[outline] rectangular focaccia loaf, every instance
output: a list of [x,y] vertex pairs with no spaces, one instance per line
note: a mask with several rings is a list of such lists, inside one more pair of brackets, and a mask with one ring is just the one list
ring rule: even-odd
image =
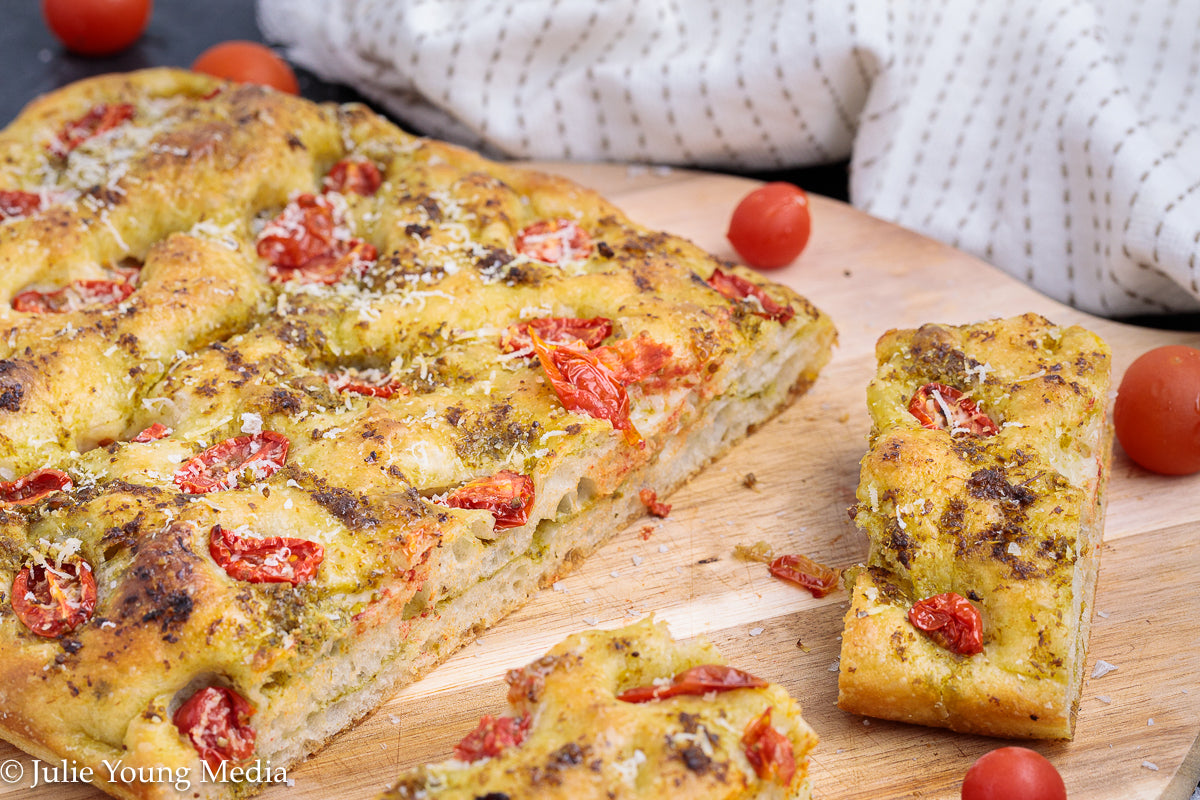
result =
[[[1079,327],[1058,327],[1038,315],[1028,315],[956,327],[933,325],[887,332],[877,344],[878,371],[867,392],[873,426],[870,448],[863,460],[853,519],[870,538],[869,563],[852,577],[852,604],[845,618],[839,680],[839,707],[849,712],[994,736],[1071,739],[1080,695],[1102,533],[1106,478],[1111,454],[1111,430],[1106,418],[1111,354],[1102,339]],[[915,625],[931,627],[929,608],[950,609],[951,625],[930,636]],[[981,634],[978,649],[969,642],[970,607],[976,610]]]
[[[835,334],[831,319],[793,291],[708,255],[688,241],[640,226],[598,195],[563,178],[496,162],[448,144],[409,135],[361,105],[335,106],[179,70],[161,69],[101,77],[65,87],[32,103],[0,137],[0,246],[0,737],[51,764],[63,759],[90,769],[99,788],[124,798],[230,798],[255,791],[252,774],[293,765],[581,561],[643,510],[641,489],[667,494],[809,387],[829,357]],[[191,775],[191,787],[139,778],[161,770]],[[198,781],[205,768],[242,771],[245,781]]]

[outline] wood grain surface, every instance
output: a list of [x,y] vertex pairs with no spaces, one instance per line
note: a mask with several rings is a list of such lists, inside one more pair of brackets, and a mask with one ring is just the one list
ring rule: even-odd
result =
[[[812,197],[814,236],[798,262],[772,276],[802,293],[833,317],[841,337],[835,356],[811,391],[672,496],[669,518],[638,520],[572,574],[456,654],[424,680],[405,690],[288,775],[290,785],[272,785],[259,796],[264,800],[346,800],[375,797],[402,768],[445,757],[482,714],[505,709],[503,673],[536,657],[568,634],[590,626],[617,627],[651,612],[667,621],[676,637],[706,636],[736,665],[783,685],[801,702],[806,718],[822,738],[810,766],[816,798],[958,798],[962,774],[979,755],[1006,742],[848,715],[836,708],[839,633],[848,598],[843,590],[818,600],[769,576],[764,565],[735,560],[733,546],[765,539],[779,552],[798,552],[842,568],[865,559],[866,541],[848,519],[868,429],[864,387],[874,372],[873,343],[886,329],[938,322],[957,324],[1034,310],[1059,323],[1081,323],[1103,336],[1115,352],[1115,379],[1140,352],[1167,342],[1200,346],[1200,334],[1178,334],[1121,325],[1068,309],[967,255],[824,198]],[[1189,798],[1200,777],[1200,656],[1200,477],[1157,477],[1133,465],[1118,447],[1114,457],[1105,538],[1087,673],[1100,658],[1118,669],[1085,682],[1075,741],[1030,745],[1051,759],[1063,774],[1071,800]],[[734,177],[658,169],[542,164],[597,189],[643,224],[684,235],[720,256],[734,258],[723,236],[730,211],[753,183]],[[69,783],[28,789],[31,758],[0,742],[0,762],[15,758],[27,768],[25,782],[0,785],[0,795],[41,800],[103,797],[92,787]]]

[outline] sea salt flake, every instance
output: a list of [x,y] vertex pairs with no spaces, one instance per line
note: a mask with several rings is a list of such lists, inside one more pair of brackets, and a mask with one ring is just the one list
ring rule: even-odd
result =
[[1091,675],[1092,678],[1099,678],[1117,669],[1117,666],[1101,659],[1097,661]]

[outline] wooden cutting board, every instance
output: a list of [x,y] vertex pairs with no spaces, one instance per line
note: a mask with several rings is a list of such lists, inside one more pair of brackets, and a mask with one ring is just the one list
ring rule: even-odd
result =
[[[816,798],[958,798],[962,774],[979,755],[1006,742],[847,715],[836,708],[839,635],[848,597],[841,591],[820,600],[770,577],[763,565],[742,563],[731,555],[735,544],[766,540],[779,552],[797,552],[843,568],[866,558],[866,541],[848,519],[868,429],[864,387],[874,372],[873,342],[887,329],[937,321],[955,324],[1035,310],[1056,322],[1084,324],[1112,345],[1117,379],[1131,360],[1152,346],[1178,342],[1200,347],[1200,334],[1177,334],[1120,325],[1068,309],[965,254],[821,197],[812,197],[814,236],[799,261],[772,276],[796,289],[833,317],[841,337],[833,359],[809,393],[669,498],[673,508],[666,520],[640,519],[571,574],[332,743],[260,795],[263,800],[345,800],[374,797],[405,767],[446,757],[482,714],[505,710],[503,673],[536,657],[568,634],[590,626],[617,627],[651,612],[666,620],[677,637],[705,636],[718,645],[730,662],[788,688],[821,738],[810,767]],[[1131,463],[1117,447],[1087,673],[1100,658],[1118,669],[1086,683],[1074,742],[1032,744],[1063,773],[1071,800],[1189,798],[1200,777],[1200,537],[1200,476],[1168,478],[1147,473]],[[600,191],[640,222],[686,236],[720,256],[735,257],[724,239],[728,215],[752,182],[727,176],[656,169],[543,164]],[[103,797],[88,785],[64,784],[28,789],[31,758],[0,742],[0,763],[15,758],[25,767],[25,782],[0,785],[0,795],[40,800]]]

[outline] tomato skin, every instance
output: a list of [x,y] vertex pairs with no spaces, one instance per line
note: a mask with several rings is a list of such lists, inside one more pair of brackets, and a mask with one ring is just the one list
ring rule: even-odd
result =
[[230,438],[211,446],[182,465],[176,472],[173,480],[182,492],[193,494],[199,494],[236,488],[239,475],[246,470],[254,470],[256,480],[265,480],[285,465],[290,442],[284,435],[273,432],[265,431],[257,434]]
[[767,682],[742,670],[730,666],[709,664],[692,667],[679,673],[673,677],[671,683],[661,685],[655,684],[629,689],[616,696],[618,700],[631,703],[641,703],[664,699],[680,695],[700,696],[713,692],[721,692],[744,688],[763,688],[767,686]]
[[270,87],[294,95],[299,95],[299,87],[295,74],[290,65],[265,45],[253,41],[233,40],[214,45],[199,55],[191,65],[193,71],[240,83],[251,83]]
[[526,524],[530,507],[534,501],[535,486],[528,476],[508,470],[500,470],[496,474],[467,483],[457,489],[446,498],[446,504],[454,508],[469,509],[485,509],[491,512],[495,520],[495,528],[502,529],[517,527]]
[[231,578],[251,583],[289,583],[294,586],[309,582],[315,577],[324,555],[324,547],[319,543],[303,539],[279,537],[241,537],[216,524],[210,531],[210,554],[214,560]]
[[12,605],[14,613],[32,633],[47,638],[58,638],[73,631],[92,617],[97,600],[97,588],[91,567],[85,560],[64,561],[60,568],[65,578],[39,565],[28,566],[22,569],[14,579],[12,587]]
[[132,45],[144,32],[152,13],[152,0],[41,0],[42,15],[50,30],[69,51],[88,56],[101,56],[115,54]]
[[811,217],[807,195],[801,188],[787,182],[771,182],[749,193],[737,204],[730,221],[727,237],[736,252],[748,265],[762,269],[774,269],[786,266],[798,257],[808,242],[811,230]]
[[789,786],[795,774],[794,750],[790,740],[769,724],[773,707],[768,707],[761,715],[750,722],[743,733],[742,742],[744,752],[760,780],[776,780],[784,786]]
[[495,757],[509,747],[518,746],[524,741],[531,724],[531,717],[527,715],[515,718],[506,716],[496,717],[484,714],[475,730],[462,739],[454,748],[455,757],[462,761],[473,762],[486,757]]
[[1011,746],[997,749],[983,755],[966,771],[961,792],[961,800],[1066,800],[1067,795],[1063,779],[1053,764],[1037,752],[1023,747]]
[[780,555],[769,563],[769,571],[776,577],[807,589],[816,598],[822,598],[837,588],[840,572],[817,562],[801,554]]
[[1200,471],[1200,350],[1182,345],[1169,345],[1150,350],[1137,358],[1128,368],[1122,378],[1113,410],[1115,433],[1122,447],[1132,460],[1150,471],[1171,475],[1185,475]]
[[954,592],[948,592],[920,600],[910,608],[908,618],[913,625],[940,646],[957,654],[969,656],[983,652],[982,637],[982,619],[977,609],[966,599]]
[[254,752],[256,732],[248,723],[255,710],[239,693],[224,687],[210,686],[196,692],[176,710],[172,720],[177,729],[193,744],[199,755],[214,771],[225,761],[240,762],[247,760]]

